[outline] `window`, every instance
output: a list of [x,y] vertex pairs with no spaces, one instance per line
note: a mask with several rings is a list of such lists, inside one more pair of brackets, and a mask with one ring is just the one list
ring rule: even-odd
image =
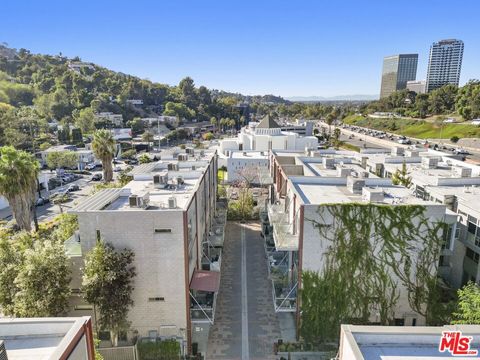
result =
[[101,241],[101,234],[100,230],[97,229],[96,232],[96,240],[97,242]]
[[413,318],[412,321],[412,326],[416,326],[417,319],[415,318]]
[[98,339],[104,341],[110,341],[110,332],[108,331],[99,331],[98,334]]
[[478,264],[479,263],[480,255],[476,252],[469,248],[467,248],[466,253],[466,257],[470,258],[472,260],[476,263]]
[[470,221],[468,221],[468,224],[467,231],[471,234],[475,235],[477,227],[476,224]]
[[127,332],[125,331],[120,331],[118,334],[118,340],[121,341],[126,341],[128,340],[127,336]]
[[156,302],[165,301],[164,297],[149,297],[148,300],[150,302]]
[[74,306],[74,310],[78,311],[93,310],[93,307],[94,306],[86,304],[88,305],[78,305]]
[[460,236],[460,227],[458,226],[456,226],[455,231],[455,240],[458,240]]
[[153,231],[156,233],[171,233],[172,231],[172,229],[168,228],[157,228]]

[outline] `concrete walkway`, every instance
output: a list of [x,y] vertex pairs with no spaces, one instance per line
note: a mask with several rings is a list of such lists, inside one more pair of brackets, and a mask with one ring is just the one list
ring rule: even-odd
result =
[[227,223],[222,264],[221,284],[217,304],[215,323],[211,329],[209,338],[207,360],[228,359],[275,359],[273,352],[273,342],[280,338],[279,325],[273,308],[271,288],[271,284],[268,279],[263,240],[260,236],[260,225],[256,223],[242,224],[232,222]]

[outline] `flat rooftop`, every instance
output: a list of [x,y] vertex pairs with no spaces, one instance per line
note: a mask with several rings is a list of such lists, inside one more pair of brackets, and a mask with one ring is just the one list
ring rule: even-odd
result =
[[434,187],[429,187],[428,191],[431,195],[436,197],[441,196],[449,196],[454,195],[457,199],[457,201],[459,208],[466,207],[470,210],[469,214],[477,213],[480,218],[480,187],[474,186],[436,186]]
[[[186,208],[197,188],[199,182],[202,178],[215,152],[204,153],[200,156],[189,156],[187,160],[178,161],[175,157],[170,160],[163,160],[163,155],[161,161],[144,164],[135,167],[130,173],[134,179],[122,188],[104,189],[85,199],[68,211],[72,213],[79,213],[89,211],[149,211],[182,210]],[[132,197],[138,197],[138,206],[131,206]]]
[[59,359],[67,348],[69,344],[73,342],[74,338],[83,327],[90,317],[81,317],[77,318],[15,318],[17,319],[6,318],[0,319],[0,340],[4,341],[6,347],[8,360],[46,360]]
[[480,349],[480,326],[476,325],[449,325],[441,327],[421,327],[369,326],[342,325],[341,331],[340,352],[340,360],[429,360],[449,358],[464,359],[472,359],[472,357],[453,356],[450,352],[439,352],[439,346],[443,331],[461,331],[463,336],[472,336],[473,340],[471,344],[471,349]]
[[242,151],[238,150],[240,151],[231,151],[230,154],[230,158],[235,159],[268,159],[268,155],[269,155],[268,151],[263,151],[265,152],[259,151]]
[[[313,183],[306,181],[298,180],[294,179],[292,182],[295,189],[305,205],[313,204],[318,205],[332,203],[370,203],[361,193],[353,193],[347,187],[345,178],[325,178],[325,183]],[[402,186],[396,186],[384,181],[375,183],[371,182],[366,177],[366,183],[364,187],[366,190],[383,194],[381,200],[371,201],[380,204],[390,205],[411,204],[417,204],[422,205],[435,203],[415,197],[412,191]],[[336,179],[345,181],[338,181]]]

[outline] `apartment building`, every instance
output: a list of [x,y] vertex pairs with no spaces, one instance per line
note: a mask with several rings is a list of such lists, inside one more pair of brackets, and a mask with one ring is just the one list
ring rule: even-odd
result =
[[[367,158],[360,154],[347,151],[322,150],[304,152],[270,151],[270,168],[273,184],[268,212],[262,216],[262,230],[266,243],[273,282],[275,311],[293,313],[299,322],[302,305],[297,293],[302,290],[302,277],[305,272],[318,273],[326,282],[331,274],[337,274],[336,284],[351,284],[352,289],[363,284],[362,277],[372,279],[381,276],[374,271],[366,270],[379,266],[390,290],[374,291],[377,295],[392,290],[396,295],[388,294],[392,298],[398,297],[391,309],[391,321],[399,325],[423,325],[426,319],[412,308],[409,298],[415,290],[413,284],[417,282],[417,270],[435,279],[439,274],[440,256],[451,253],[454,247],[454,234],[456,230],[456,214],[442,204],[416,197],[409,189],[392,184],[390,179],[370,174],[366,169]],[[369,305],[372,310],[368,317],[370,322],[381,323],[379,305],[374,301]],[[371,265],[347,264],[348,259],[363,259]],[[360,248],[356,246],[360,241],[365,245]],[[366,288],[361,291],[371,291]]]
[[452,84],[458,86],[459,84],[464,47],[463,41],[455,39],[448,39],[436,42],[431,45],[430,50],[426,83],[426,91],[429,92],[448,84]]
[[65,152],[69,151],[74,152],[77,157],[77,170],[84,170],[86,165],[93,162],[96,160],[92,150],[90,149],[79,149],[74,145],[58,145],[56,146],[52,146],[45,150],[36,153],[36,157],[42,167],[47,167],[47,158],[49,153],[60,152]]
[[111,124],[117,127],[122,127],[124,124],[123,119],[123,115],[121,114],[115,114],[111,112],[101,112],[95,114],[95,121],[98,122],[106,122]]
[[250,122],[247,126],[243,127],[237,137],[224,139],[220,141],[220,152],[225,155],[230,151],[259,151],[280,150],[305,150],[305,148],[312,148],[316,149],[318,145],[318,139],[314,136],[300,136],[297,132],[283,131],[281,126],[269,116],[265,116],[260,122]]
[[414,80],[412,81],[407,81],[406,88],[410,91],[412,91],[416,93],[417,94],[422,94],[426,92],[426,81],[424,80]]
[[[221,251],[226,214],[224,209],[217,207],[216,201],[217,169],[217,156],[215,151],[187,149],[182,151],[177,149],[167,154],[163,152],[161,161],[141,165],[132,170],[133,180],[123,188],[102,190],[71,209],[71,213],[78,214],[80,247],[80,257],[77,251],[74,263],[81,264],[85,255],[101,239],[112,244],[117,249],[130,248],[135,254],[134,305],[128,316],[131,326],[128,337],[168,338],[173,337],[181,342],[186,352],[191,352],[192,344],[195,351],[205,353],[209,329],[214,320],[215,307],[220,278]],[[88,304],[82,303],[81,298],[77,296],[72,298],[72,306],[79,311],[88,310]],[[78,276],[72,280],[72,288],[79,290],[81,281]]]
[[444,274],[450,285],[454,288],[458,288],[464,285],[469,280],[480,282],[479,264],[480,254],[480,210],[478,206],[480,202],[480,166],[463,162],[455,156],[437,151],[421,149],[393,149],[392,154],[372,155],[367,162],[367,171],[389,179],[397,170],[401,170],[404,163],[412,183],[410,189],[416,197],[445,205],[448,209],[457,214],[458,218],[455,235],[455,245],[450,255],[442,257],[443,271],[449,271]]
[[228,183],[245,180],[254,184],[265,185],[269,173],[268,166],[268,152],[258,151],[232,151],[226,159],[228,179],[227,178]]

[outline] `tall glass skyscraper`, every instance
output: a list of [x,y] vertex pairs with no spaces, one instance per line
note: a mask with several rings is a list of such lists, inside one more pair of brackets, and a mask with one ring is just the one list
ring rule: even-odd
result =
[[391,56],[385,57],[383,63],[382,77],[380,98],[386,97],[397,90],[401,90],[406,88],[407,81],[411,81],[416,79],[417,66],[418,62],[418,54],[400,54]]
[[426,83],[426,90],[429,92],[444,85],[449,84],[459,85],[461,67],[463,55],[464,45],[463,41],[455,39],[448,39],[433,43],[430,49],[428,68]]

